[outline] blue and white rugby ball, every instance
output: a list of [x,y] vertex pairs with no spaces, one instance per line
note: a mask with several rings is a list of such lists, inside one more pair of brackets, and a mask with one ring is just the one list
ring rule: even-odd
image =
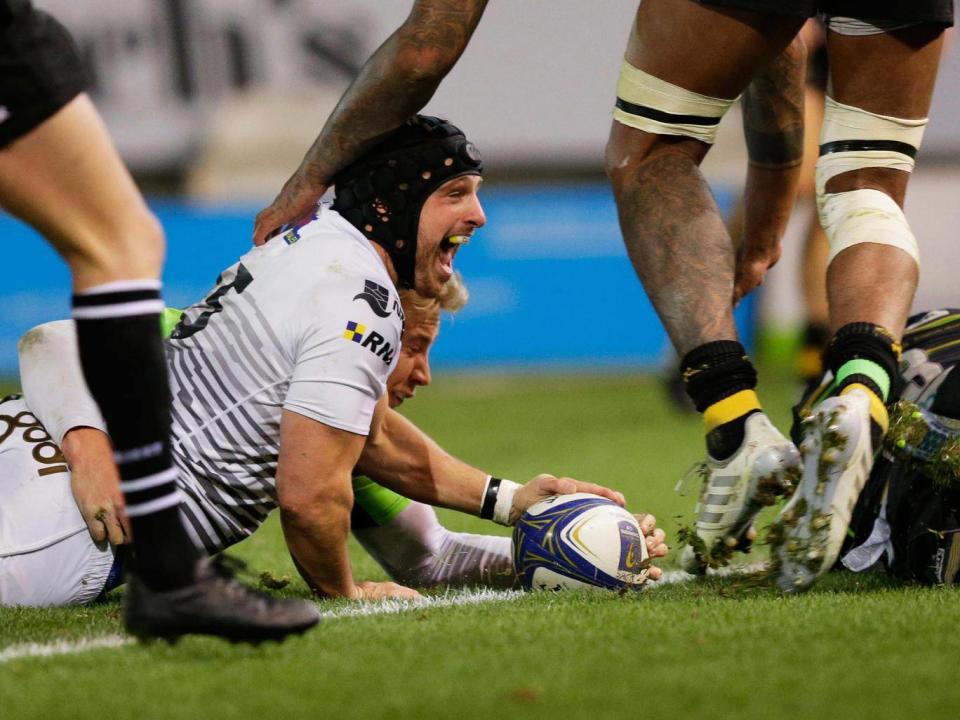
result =
[[648,553],[638,522],[632,514],[608,499],[587,492],[550,497],[531,506],[516,523],[513,533],[513,552],[515,569],[523,587],[528,590],[612,589],[637,589],[646,582]]

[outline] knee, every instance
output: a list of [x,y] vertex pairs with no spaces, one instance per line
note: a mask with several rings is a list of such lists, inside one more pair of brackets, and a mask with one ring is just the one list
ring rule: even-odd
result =
[[94,226],[83,230],[83,238],[74,245],[75,252],[67,256],[67,260],[75,274],[82,273],[101,282],[123,279],[159,277],[162,269],[166,247],[163,229],[155,215],[145,205],[139,208],[129,208]]
[[680,136],[655,134],[631,129],[615,123],[606,147],[605,156],[605,172],[613,187],[615,194],[619,194],[629,187],[644,180],[646,173],[661,160],[668,158],[686,163],[693,167],[699,166],[709,149],[708,145],[694,139]]
[[146,276],[159,276],[164,261],[166,246],[163,228],[155,215],[148,208],[144,207],[124,219],[122,226],[109,238],[110,245],[116,249],[117,262],[122,265],[123,270],[137,277]]

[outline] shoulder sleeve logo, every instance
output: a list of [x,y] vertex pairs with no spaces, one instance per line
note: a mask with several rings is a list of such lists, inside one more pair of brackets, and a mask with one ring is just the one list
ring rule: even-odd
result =
[[373,312],[378,316],[382,318],[388,317],[391,311],[389,307],[389,290],[386,288],[370,280],[365,280],[364,288],[362,292],[354,297],[354,301],[361,300],[367,302]]

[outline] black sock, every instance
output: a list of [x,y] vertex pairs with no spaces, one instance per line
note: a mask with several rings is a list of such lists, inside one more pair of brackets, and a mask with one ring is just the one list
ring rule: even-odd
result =
[[81,363],[87,384],[102,413],[112,440],[128,515],[134,534],[135,569],[139,577],[152,588],[163,591],[192,583],[195,560],[200,554],[187,534],[179,513],[180,493],[176,485],[176,470],[173,466],[170,441],[169,389],[163,344],[160,334],[159,315],[163,308],[158,280],[130,280],[98,286],[73,296],[73,306]]
[[[699,412],[705,413],[707,428],[706,441],[709,454],[715,459],[722,460],[733,454],[743,442],[746,418],[761,409],[753,391],[757,383],[757,374],[742,345],[735,341],[715,341],[699,346],[685,355],[680,365],[687,392]],[[740,393],[744,396],[733,400],[733,406],[725,407],[717,404]],[[717,412],[717,408],[723,408],[723,412]]]
[[[885,402],[887,398],[896,396],[894,384],[899,377],[898,370],[900,350],[899,345],[891,334],[883,328],[871,323],[859,322],[845,325],[837,331],[824,353],[824,361],[827,368],[831,370],[835,378],[840,378],[834,393],[839,395],[846,386],[856,383],[866,386]],[[848,373],[848,363],[856,360],[868,361],[863,363],[865,372]]]

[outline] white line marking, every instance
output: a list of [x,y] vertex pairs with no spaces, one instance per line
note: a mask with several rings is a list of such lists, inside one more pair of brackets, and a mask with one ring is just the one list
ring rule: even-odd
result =
[[[520,591],[498,590],[483,588],[447,592],[442,595],[425,597],[413,600],[387,600],[356,604],[320,613],[323,619],[328,620],[400,613],[427,608],[439,608],[466,605],[474,605],[497,601],[514,600],[527,594]],[[46,644],[28,643],[13,645],[0,650],[0,664],[24,659],[76,654],[102,649],[116,649],[136,643],[132,637],[120,635],[107,635],[98,637],[71,641],[61,640]]]
[[109,635],[100,637],[69,641],[62,640],[47,644],[31,643],[25,643],[10,646],[0,651],[0,663],[4,663],[27,658],[46,657],[59,655],[74,654],[100,649],[117,648],[131,644],[135,641],[130,637],[118,635]]
[[410,600],[386,600],[353,605],[321,613],[324,620],[400,613],[426,608],[448,607],[480,604],[489,602],[514,600],[527,594],[518,590],[500,590],[485,588],[467,590],[451,591],[439,596],[431,596]]
[[[323,620],[330,620],[403,613],[420,609],[475,605],[491,602],[510,601],[524,597],[527,593],[517,590],[480,589],[451,590],[442,595],[431,596],[410,600],[396,599],[354,604],[320,613]],[[115,649],[133,644],[136,640],[124,635],[107,635],[100,637],[70,641],[61,640],[46,644],[27,643],[10,646],[0,651],[0,664],[23,659],[75,654],[102,649]],[[759,562],[753,564],[731,567],[710,571],[710,575],[725,576],[747,574],[761,570],[765,567],[765,563]],[[650,587],[651,591],[662,585],[688,582],[698,577],[680,570],[665,571],[662,579]]]

